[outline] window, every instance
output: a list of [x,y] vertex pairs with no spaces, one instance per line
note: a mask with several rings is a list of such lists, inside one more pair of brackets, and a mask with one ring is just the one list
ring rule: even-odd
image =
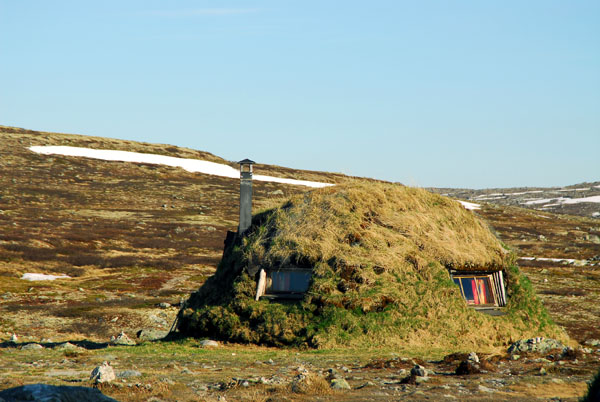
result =
[[269,271],[267,277],[267,286],[266,293],[302,293],[306,292],[309,286],[311,276],[311,272],[308,270],[279,270],[275,271]]
[[464,298],[469,305],[478,306],[504,306],[506,303],[502,272],[498,271],[490,274],[482,274],[456,273],[452,274],[454,283],[459,287]]
[[255,300],[259,300],[262,297],[273,299],[281,298],[282,299],[300,299],[308,289],[311,281],[312,269],[293,267],[287,268],[271,269],[261,269],[258,276],[257,288]]

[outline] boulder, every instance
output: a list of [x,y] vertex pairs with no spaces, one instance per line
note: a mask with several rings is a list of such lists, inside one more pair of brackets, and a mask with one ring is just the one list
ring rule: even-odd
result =
[[112,337],[111,340],[111,344],[115,345],[126,346],[132,346],[136,345],[136,342],[127,336],[124,332],[120,332],[120,334],[116,337]]
[[82,401],[91,402],[117,402],[116,400],[102,394],[98,389],[78,386],[56,386],[44,384],[30,384],[4,390],[0,392],[0,400],[15,402],[26,401],[41,401],[64,402],[78,402]]
[[334,378],[336,379],[331,380],[331,388],[334,389],[351,389],[347,381],[343,378]]
[[84,349],[80,347],[69,342],[63,342],[65,343],[61,343],[53,347],[55,348],[52,349],[59,350],[73,350],[73,351],[77,350],[81,350]]
[[207,340],[201,340],[200,345],[203,347],[218,347],[219,345],[219,343],[217,341],[205,339]]
[[458,375],[463,375],[476,374],[481,372],[481,370],[480,365],[472,360],[467,359],[467,360],[461,362],[457,368],[455,372]]
[[598,339],[589,339],[585,341],[585,344],[591,346],[600,346],[600,340]]
[[24,345],[20,348],[23,350],[38,350],[43,349],[43,346],[39,344],[35,343],[31,343],[29,344]]
[[427,374],[426,370],[423,366],[417,365],[415,365],[411,370],[410,375],[412,376],[419,377],[423,377],[427,376]]
[[522,352],[528,352],[545,353],[551,350],[556,349],[560,349],[564,351],[566,349],[564,345],[558,341],[553,339],[540,337],[535,337],[537,338],[523,339],[518,341],[512,344],[508,349],[508,353],[512,354]]
[[120,372],[119,372],[116,377],[122,379],[136,377],[141,377],[142,375],[142,373],[136,370],[125,370]]
[[97,383],[107,383],[113,381],[116,377],[113,369],[108,362],[104,361],[101,365],[93,369],[90,376],[90,379]]
[[141,340],[145,340],[150,341],[159,340],[164,338],[168,335],[169,331],[164,330],[152,329],[140,329],[136,334],[137,338]]

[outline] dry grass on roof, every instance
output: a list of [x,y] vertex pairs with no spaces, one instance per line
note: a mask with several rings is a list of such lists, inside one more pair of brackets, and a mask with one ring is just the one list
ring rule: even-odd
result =
[[297,260],[306,260],[311,264],[336,258],[342,258],[349,264],[374,264],[390,269],[399,269],[422,259],[428,260],[433,259],[448,267],[463,269],[502,268],[505,253],[499,242],[480,219],[453,200],[416,188],[378,183],[356,182],[317,190],[296,196],[283,206],[270,213],[266,224],[267,230],[259,231],[249,238],[248,260],[270,266],[278,266],[293,263]]

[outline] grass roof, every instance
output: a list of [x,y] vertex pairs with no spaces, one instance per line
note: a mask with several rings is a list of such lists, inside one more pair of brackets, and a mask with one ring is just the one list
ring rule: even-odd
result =
[[[493,347],[523,336],[543,335],[564,336],[552,323],[526,280],[512,264],[511,255],[493,235],[482,220],[455,201],[420,189],[390,184],[358,181],[353,183],[315,190],[293,197],[282,205],[255,215],[250,230],[226,249],[217,271],[188,301],[187,308],[180,313],[178,329],[185,334],[195,336],[210,336],[232,341],[278,345],[289,344],[319,347],[355,346],[434,346],[451,349]],[[447,272],[449,268],[463,270],[506,270],[509,301],[506,317],[491,317],[469,309]],[[260,268],[275,268],[289,266],[312,267],[312,281],[304,299],[298,302],[255,301],[256,273]]]

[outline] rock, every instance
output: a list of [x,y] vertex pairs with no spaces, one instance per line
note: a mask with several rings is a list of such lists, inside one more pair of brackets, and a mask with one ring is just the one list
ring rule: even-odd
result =
[[540,241],[545,241],[543,242],[547,241],[547,238],[543,235],[540,234],[538,237],[539,242]]
[[65,343],[61,343],[53,347],[55,348],[52,349],[59,350],[79,350],[83,349],[76,345],[72,344],[69,342],[63,342]]
[[165,330],[151,329],[140,329],[136,334],[137,338],[141,340],[153,341],[165,338],[168,334],[170,332]]
[[18,339],[17,335],[13,333],[10,339],[10,342],[16,343],[18,340]]
[[547,375],[547,372],[545,368],[543,367],[542,366],[539,370],[539,375]]
[[132,346],[136,345],[136,342],[130,338],[122,331],[117,337],[112,337],[111,340],[111,344],[121,346]]
[[473,362],[474,363],[479,363],[480,361],[478,356],[475,352],[471,352],[466,359]]
[[565,350],[565,346],[559,342],[553,339],[546,338],[540,337],[533,338],[520,340],[512,344],[508,349],[508,353],[513,354],[517,352],[530,352],[545,353],[553,349],[558,349]]
[[31,344],[27,344],[21,347],[22,350],[38,350],[43,349],[43,346],[39,344],[35,343],[29,343]]
[[158,304],[158,307],[165,309],[172,307],[170,303],[162,302]]
[[411,369],[410,374],[411,376],[418,377],[424,377],[427,375],[426,371],[424,367],[419,365],[416,365]]
[[596,244],[600,244],[600,236],[592,234],[587,234],[584,236],[585,240],[586,240]]
[[458,375],[463,375],[476,374],[481,372],[481,370],[480,365],[470,360],[465,360],[460,363],[455,372]]
[[332,380],[331,381],[331,385],[330,383],[332,389],[351,389],[347,381],[343,378],[336,378]]
[[56,386],[44,384],[30,384],[4,390],[0,392],[0,401],[42,401],[73,402],[79,401],[94,402],[117,402],[116,400],[102,394],[98,389],[78,386]]
[[585,341],[584,344],[587,345],[595,347],[596,346],[600,346],[600,340],[596,339],[589,339]]
[[338,371],[334,368],[330,368],[325,372],[327,373],[326,378],[327,376],[328,380],[331,380],[335,378],[340,378],[340,375]]
[[284,192],[283,191],[278,189],[279,190],[275,190],[271,192],[268,193],[271,195],[284,195]]
[[594,218],[600,218],[600,212],[595,212],[590,215]]
[[124,370],[126,371],[122,371],[117,374],[116,377],[121,379],[128,378],[137,377],[141,377],[142,375],[142,373],[136,370]]
[[104,361],[101,365],[93,369],[90,376],[90,380],[94,381],[96,383],[107,383],[113,381],[116,377],[113,369],[108,362]]
[[[159,326],[164,327],[168,326],[168,324],[166,320],[165,319],[153,314],[152,314],[147,318],[155,324]],[[163,314],[165,313],[160,313]]]
[[513,354],[512,356],[511,354],[511,360],[515,361],[520,359],[521,356],[517,354]]
[[206,339],[208,340],[202,340],[199,344],[203,347],[218,347],[219,345],[220,344],[216,341]]
[[482,392],[492,393],[496,391],[495,390],[484,386],[483,385],[479,385],[478,388],[479,391]]

